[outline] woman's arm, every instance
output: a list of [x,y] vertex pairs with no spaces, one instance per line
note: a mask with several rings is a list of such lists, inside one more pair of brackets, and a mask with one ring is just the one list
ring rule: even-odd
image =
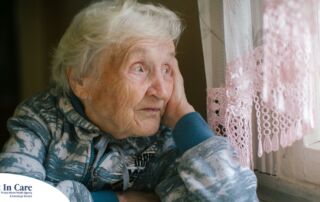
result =
[[171,166],[174,171],[169,175],[165,176],[156,188],[156,192],[160,197],[162,201],[251,201],[258,201],[256,194],[256,178],[254,174],[249,168],[240,166],[235,153],[228,142],[226,138],[217,136],[210,136],[211,131],[208,126],[198,113],[189,113],[178,121],[173,132],[173,136],[181,156],[178,159],[175,165]]
[[248,168],[241,167],[234,151],[231,147],[226,138],[215,136],[207,124],[198,113],[194,112],[193,108],[187,101],[184,90],[182,77],[177,66],[173,70],[173,77],[175,81],[172,96],[168,102],[165,114],[163,118],[164,123],[173,128],[173,137],[178,149],[180,156],[175,165],[171,166],[173,172],[165,176],[156,188],[156,192],[160,197],[162,201],[254,201],[258,201],[256,194],[256,188],[257,184],[255,174]]

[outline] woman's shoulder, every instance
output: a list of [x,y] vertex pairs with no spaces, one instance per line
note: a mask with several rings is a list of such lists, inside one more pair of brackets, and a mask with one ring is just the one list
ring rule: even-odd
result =
[[57,107],[57,102],[59,99],[59,94],[55,93],[53,89],[47,89],[31,97],[27,98],[20,103],[17,107],[15,111],[14,116],[25,115],[31,113],[40,113],[42,114],[47,113],[51,111],[55,111]]
[[47,144],[51,136],[51,128],[56,128],[57,123],[57,119],[59,115],[56,102],[58,100],[56,95],[52,94],[51,90],[46,90],[26,99],[19,104],[15,110],[13,116],[8,119],[7,124],[8,129],[12,135],[22,131],[26,134],[31,133],[37,134],[43,142]]

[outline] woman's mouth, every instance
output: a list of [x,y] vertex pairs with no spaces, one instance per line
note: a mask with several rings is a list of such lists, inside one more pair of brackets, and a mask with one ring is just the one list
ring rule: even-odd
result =
[[162,110],[160,108],[146,107],[148,108],[143,108],[142,111],[153,112],[159,112]]

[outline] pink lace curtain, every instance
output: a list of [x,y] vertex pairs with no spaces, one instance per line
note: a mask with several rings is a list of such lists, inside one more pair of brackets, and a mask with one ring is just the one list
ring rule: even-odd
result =
[[227,136],[239,155],[241,164],[253,167],[252,134],[257,135],[257,144],[259,158],[265,152],[278,151],[280,146],[285,147],[302,138],[314,125],[315,114],[313,108],[315,104],[314,96],[315,76],[319,74],[319,66],[316,60],[318,52],[317,46],[320,42],[317,34],[319,25],[317,21],[318,17],[317,4],[316,0],[264,0],[263,5],[263,12],[261,13],[263,21],[262,38],[262,44],[248,50],[227,62],[225,80],[225,87],[208,89],[207,105],[208,122],[218,135]]

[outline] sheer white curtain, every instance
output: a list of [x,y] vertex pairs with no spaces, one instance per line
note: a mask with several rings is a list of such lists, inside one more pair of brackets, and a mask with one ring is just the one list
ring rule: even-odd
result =
[[[261,20],[261,1],[253,1],[253,3],[249,0],[226,0],[222,1],[198,0],[199,10],[199,14],[202,38],[208,90],[208,120],[214,130],[221,135],[225,135],[225,109],[227,104],[226,101],[226,91],[225,84],[226,78],[225,74],[226,70],[226,65],[240,57],[249,53],[256,46],[261,42],[261,28],[262,24]],[[249,161],[253,161],[253,151],[250,145],[252,140],[246,139],[248,140],[243,142],[243,146],[247,148],[243,156],[251,156]],[[246,116],[251,116],[251,110],[250,108]],[[250,133],[250,125],[245,132]],[[248,161],[244,164],[251,164]]]
[[[290,145],[301,137],[307,131],[305,126],[312,126],[314,100],[309,98],[314,96],[310,90],[314,85],[314,77],[309,77],[319,73],[313,64],[320,64],[313,60],[318,49],[312,41],[317,41],[313,34],[318,27],[307,23],[313,23],[315,11],[315,4],[319,4],[319,2],[311,0],[305,2],[301,0],[296,1],[272,0],[267,1],[257,0],[228,0],[220,1],[198,0],[201,30],[202,35],[208,88],[208,122],[218,135],[228,135],[230,140],[238,152],[243,164],[252,166],[254,162],[256,168],[263,172],[274,174],[280,169],[277,161],[279,153],[269,153]],[[257,160],[256,154],[262,158]],[[277,33],[282,30],[285,34]],[[292,82],[294,78],[298,82]],[[299,23],[293,24],[294,21]]]

